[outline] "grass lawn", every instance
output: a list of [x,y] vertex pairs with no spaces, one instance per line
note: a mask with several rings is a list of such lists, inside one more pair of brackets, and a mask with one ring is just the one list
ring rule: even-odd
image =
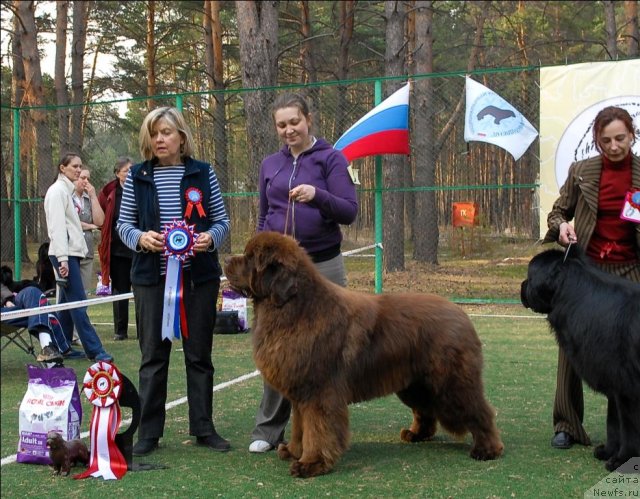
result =
[[[470,437],[460,442],[440,431],[432,443],[404,444],[399,439],[400,429],[411,422],[411,412],[393,396],[351,406],[352,445],[331,474],[306,480],[289,477],[289,464],[279,460],[274,452],[258,455],[248,453],[249,438],[262,389],[261,379],[257,376],[214,393],[214,419],[220,434],[232,441],[232,451],[223,455],[192,445],[193,438],[188,435],[187,404],[180,404],[168,410],[164,436],[159,450],[145,458],[134,458],[135,462],[165,465],[166,469],[128,473],[120,482],[92,478],[79,481],[63,477],[53,477],[48,466],[9,463],[1,467],[1,497],[6,498],[157,497],[222,498],[411,497],[583,497],[584,492],[608,475],[601,462],[592,457],[592,448],[579,446],[563,451],[550,448],[552,434],[551,415],[554,390],[557,348],[545,321],[518,306],[467,307],[484,345],[486,394],[497,411],[497,420],[505,446],[505,455],[496,461],[476,462],[469,457]],[[25,364],[32,359],[11,345],[1,355],[1,458],[15,454],[18,438],[18,409],[27,386]],[[216,335],[214,341],[215,384],[226,382],[253,371],[250,335]],[[112,342],[111,305],[98,305],[88,310],[108,351],[115,356],[117,367],[137,385],[139,351],[135,340]],[[604,441],[606,404],[604,397],[585,389],[585,425],[595,444]],[[183,359],[177,342],[172,353],[168,402],[186,397]],[[81,381],[90,362],[68,361]],[[88,431],[91,407],[81,392],[84,410],[82,432]]]

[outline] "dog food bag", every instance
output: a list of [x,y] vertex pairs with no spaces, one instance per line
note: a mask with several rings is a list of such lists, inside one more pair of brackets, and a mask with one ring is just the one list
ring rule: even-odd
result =
[[238,311],[238,322],[240,331],[247,331],[249,328],[247,306],[247,298],[231,289],[222,289],[222,302],[221,311]]
[[70,440],[80,438],[80,431],[82,416],[82,408],[75,371],[70,368],[43,368],[27,365],[28,383],[27,390],[19,409],[19,437],[17,457],[17,462],[50,465],[51,461],[46,443],[47,432],[53,430],[59,432],[64,440]]
[[112,294],[111,285],[111,280],[110,278],[109,285],[103,285],[102,280],[102,276],[101,272],[97,272],[96,296],[109,296]]

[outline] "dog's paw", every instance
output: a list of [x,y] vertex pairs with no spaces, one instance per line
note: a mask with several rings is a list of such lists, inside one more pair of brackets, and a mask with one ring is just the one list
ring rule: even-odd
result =
[[616,450],[609,448],[606,445],[602,444],[597,446],[594,450],[594,457],[599,460],[604,461],[609,459],[616,454]]
[[279,443],[277,450],[277,453],[278,457],[282,460],[290,460],[297,459],[290,451],[288,445],[283,443]]
[[614,471],[624,464],[628,460],[623,460],[621,459],[617,456],[613,456],[609,458],[605,464],[605,468],[609,471],[612,472]]
[[403,428],[400,433],[400,439],[405,442],[412,443],[416,442],[429,441],[433,439],[435,434],[435,431],[432,433],[417,434],[409,429]]
[[488,444],[484,445],[474,445],[470,452],[470,456],[474,459],[483,461],[496,459],[502,455],[504,450],[504,446],[502,442],[498,442],[492,445]]
[[403,427],[400,434],[400,438],[402,441],[411,443],[416,441],[415,436],[415,434],[408,429],[404,428]]
[[319,461],[311,463],[304,463],[300,461],[295,461],[291,464],[290,471],[291,476],[301,478],[308,478],[325,474],[329,473],[332,469],[325,462]]

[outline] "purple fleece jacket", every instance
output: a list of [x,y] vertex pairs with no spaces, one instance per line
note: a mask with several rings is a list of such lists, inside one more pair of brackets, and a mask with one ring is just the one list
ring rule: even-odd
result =
[[[356,218],[358,206],[355,187],[347,171],[348,164],[344,155],[322,139],[318,139],[312,148],[301,153],[295,161],[287,146],[263,160],[260,171],[259,187],[260,199],[258,226],[257,231],[268,231],[285,232],[285,220],[288,212],[287,234],[294,236],[309,253],[319,252],[341,243],[342,237],[339,224],[347,225],[352,223]],[[302,184],[313,185],[316,189],[315,198],[307,203],[289,203],[289,189]]]

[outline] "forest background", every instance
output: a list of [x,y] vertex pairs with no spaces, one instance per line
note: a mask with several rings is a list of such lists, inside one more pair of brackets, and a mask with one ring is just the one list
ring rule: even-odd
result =
[[[384,267],[388,271],[405,270],[405,256],[429,264],[438,264],[451,223],[451,203],[463,200],[477,203],[480,214],[478,233],[491,237],[537,239],[539,232],[537,210],[538,142],[516,163],[508,153],[489,144],[464,142],[464,75],[470,75],[512,103],[539,130],[538,69],[543,66],[638,58],[640,42],[637,1],[328,1],[2,1],[1,92],[1,261],[29,260],[32,247],[47,238],[41,199],[54,178],[59,155],[67,150],[80,151],[98,189],[112,178],[116,157],[125,154],[139,160],[137,137],[143,116],[159,104],[181,106],[196,135],[197,157],[215,165],[234,226],[226,250],[238,250],[255,227],[256,191],[259,161],[278,147],[269,109],[275,93],[287,89],[303,93],[312,103],[315,133],[332,142],[375,105],[375,82],[380,83],[385,97],[411,79],[411,156],[386,156],[382,159]],[[374,158],[356,161],[361,174],[359,220],[345,231],[348,246],[360,246],[374,241]],[[43,60],[54,60],[53,70],[43,67]],[[16,224],[16,206],[20,206],[21,222]]]

